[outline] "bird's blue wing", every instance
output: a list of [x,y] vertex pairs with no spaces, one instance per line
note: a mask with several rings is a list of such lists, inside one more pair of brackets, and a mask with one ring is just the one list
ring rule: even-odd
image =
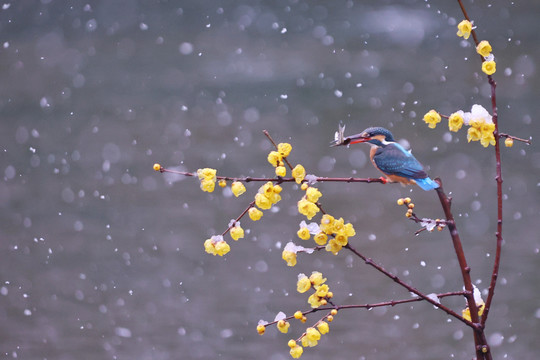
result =
[[396,143],[393,143],[378,149],[374,155],[373,160],[379,169],[386,174],[391,175],[395,175],[411,179],[422,179],[428,177],[422,165],[410,152],[406,150],[400,145]]

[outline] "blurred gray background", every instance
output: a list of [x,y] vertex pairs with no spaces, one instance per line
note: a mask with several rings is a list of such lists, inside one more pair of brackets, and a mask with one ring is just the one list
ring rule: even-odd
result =
[[[213,194],[201,193],[196,179],[166,176],[152,171],[154,162],[179,169],[216,168],[221,175],[273,176],[273,169],[265,160],[271,146],[261,131],[266,128],[278,142],[287,141],[294,145],[290,160],[321,176],[379,177],[367,159],[368,147],[328,148],[340,120],[346,124],[349,135],[372,125],[389,127],[398,139],[406,139],[433,177],[440,176],[455,201],[453,206],[475,282],[482,291],[488,287],[495,245],[496,208],[493,147],[484,150],[479,143],[467,143],[465,130],[450,134],[444,123],[432,131],[420,120],[432,107],[446,114],[478,103],[489,109],[490,90],[471,42],[456,37],[456,23],[463,19],[456,1],[294,1],[43,1],[4,1],[0,13],[0,173],[0,357],[24,359],[289,359],[287,341],[299,335],[319,318],[311,315],[306,325],[293,321],[290,334],[284,336],[271,327],[262,338],[254,331],[259,319],[272,320],[277,313],[307,309],[307,295],[295,292],[298,272],[322,271],[339,304],[358,304],[410,297],[408,293],[346,252],[334,256],[325,252],[299,257],[299,265],[289,269],[281,259],[282,246],[295,237],[301,219],[294,208],[302,193],[286,183],[278,212],[266,212],[261,222],[242,221],[247,237],[231,244],[232,251],[223,258],[209,256],[202,247],[205,239],[224,230],[251,200],[260,184],[248,184],[246,194],[237,199],[219,187]],[[319,185],[326,210],[353,223],[358,234],[350,241],[356,248],[426,293],[461,290],[461,277],[447,232],[413,234],[419,228],[403,216],[405,210],[394,204],[398,197],[412,196],[419,216],[443,217],[435,193],[393,185],[324,183]],[[502,150],[505,208],[503,257],[496,296],[486,329],[496,359],[532,359],[540,353],[539,217],[540,149],[518,143]],[[304,350],[305,359],[470,359],[474,355],[471,331],[423,302],[388,309],[341,311],[317,347]],[[496,79],[501,131],[525,138],[536,137],[540,87],[535,66],[540,54],[538,39],[540,5],[537,1],[464,1],[481,38],[491,41],[497,61]],[[458,312],[465,305],[462,298],[443,301]]]

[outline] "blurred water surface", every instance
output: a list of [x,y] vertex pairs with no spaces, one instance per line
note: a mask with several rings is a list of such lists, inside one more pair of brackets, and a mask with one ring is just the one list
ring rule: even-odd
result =
[[[307,307],[306,296],[295,291],[298,272],[323,271],[338,303],[354,304],[406,298],[410,295],[347,253],[300,256],[298,266],[289,269],[280,258],[283,245],[294,239],[301,219],[294,209],[300,193],[287,183],[277,212],[266,212],[261,222],[242,221],[247,237],[231,244],[232,251],[221,259],[205,254],[202,244],[207,237],[222,232],[250,201],[259,184],[247,184],[248,193],[237,199],[219,188],[212,194],[202,193],[196,180],[152,172],[153,162],[183,170],[212,167],[223,175],[273,176],[265,156],[272,147],[261,132],[266,128],[276,140],[293,144],[292,161],[321,176],[379,176],[367,159],[368,147],[328,148],[340,120],[351,134],[373,124],[391,128],[397,139],[406,139],[433,176],[440,176],[454,199],[453,205],[475,282],[482,291],[488,287],[494,249],[495,207],[494,153],[476,143],[467,144],[465,131],[449,134],[444,125],[430,131],[420,119],[432,107],[446,114],[479,103],[489,109],[490,90],[470,42],[457,39],[455,24],[462,19],[456,2],[326,1],[40,1],[4,2],[0,14],[0,114],[1,118],[0,245],[0,357],[24,359],[289,359],[287,339],[299,336],[307,326],[293,321],[291,334],[285,336],[270,328],[262,338],[254,331],[259,318],[271,321],[280,310],[288,314]],[[530,359],[539,353],[540,310],[538,277],[540,240],[538,236],[540,152],[536,144],[528,146],[517,143],[510,149],[503,149],[505,209],[503,262],[487,332],[496,359]],[[447,232],[413,236],[418,227],[406,220],[395,199],[412,195],[421,216],[443,217],[434,193],[394,186],[320,183],[325,209],[354,223],[358,235],[350,241],[367,255],[426,293],[461,290],[460,275]],[[474,356],[470,331],[424,303],[406,306],[340,313],[318,347],[304,351],[307,359],[462,359]],[[497,60],[497,94],[502,131],[535,140],[540,87],[536,71],[540,4],[497,0],[489,3],[464,1],[481,37],[491,41]],[[444,302],[459,312],[463,299],[450,299]]]

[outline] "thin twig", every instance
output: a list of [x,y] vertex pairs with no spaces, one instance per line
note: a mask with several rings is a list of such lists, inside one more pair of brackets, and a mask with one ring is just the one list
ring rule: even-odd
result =
[[[398,300],[393,300],[376,303],[368,304],[356,304],[346,305],[328,306],[311,309],[302,313],[302,315],[306,315],[317,312],[321,311],[330,310],[357,309],[359,308],[370,309],[378,307],[392,307],[397,305],[415,302],[425,301],[425,299],[421,297],[414,297],[414,298]],[[433,295],[440,299],[447,297],[456,296],[464,296],[466,292],[460,291],[455,291],[453,292],[449,292],[437,294]],[[269,322],[264,326],[269,326],[275,324],[280,320],[273,320],[275,321]],[[286,317],[282,320],[289,320],[294,318],[294,315]]]

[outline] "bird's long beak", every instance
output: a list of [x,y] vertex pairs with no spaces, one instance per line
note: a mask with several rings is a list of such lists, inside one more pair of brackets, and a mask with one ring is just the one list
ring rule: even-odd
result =
[[371,139],[369,136],[365,136],[364,132],[359,134],[353,135],[345,138],[345,141],[349,142],[347,143],[350,144],[361,143],[369,141]]

